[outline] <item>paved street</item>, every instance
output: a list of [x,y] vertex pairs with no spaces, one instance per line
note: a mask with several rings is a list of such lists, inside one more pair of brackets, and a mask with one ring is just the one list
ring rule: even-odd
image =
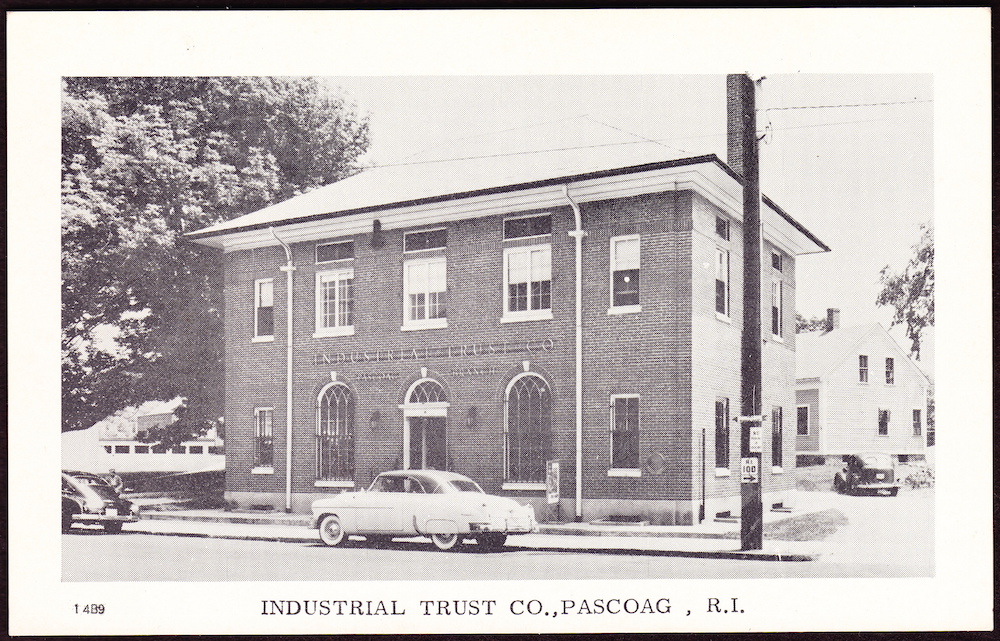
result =
[[[109,536],[98,530],[82,530],[63,536],[63,579],[67,581],[434,580],[625,579],[678,578],[889,577],[930,576],[933,571],[933,491],[902,491],[898,497],[853,497],[824,493],[801,493],[801,503],[811,502],[818,509],[839,509],[851,523],[818,545],[822,552],[817,561],[797,562],[704,558],[649,549],[644,537],[600,537],[541,534],[513,537],[507,550],[484,554],[472,544],[457,552],[440,553],[425,541],[397,541],[383,548],[374,548],[360,541],[345,548],[328,548],[315,541],[268,541],[162,535],[134,532]],[[247,559],[265,559],[263,564],[248,564]],[[97,563],[94,559],[115,559]]]

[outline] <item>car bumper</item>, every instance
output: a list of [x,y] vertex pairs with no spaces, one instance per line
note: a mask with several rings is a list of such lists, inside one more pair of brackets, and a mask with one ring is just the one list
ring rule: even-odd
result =
[[887,490],[898,489],[899,485],[892,483],[859,483],[854,485],[854,489],[863,490]]
[[139,516],[136,514],[112,515],[90,514],[73,514],[73,522],[84,523],[122,522],[136,522],[140,520]]
[[502,519],[486,523],[470,523],[470,532],[474,534],[477,533],[494,533],[517,534],[524,534],[538,532],[539,528],[537,523],[532,515],[526,515],[525,517]]

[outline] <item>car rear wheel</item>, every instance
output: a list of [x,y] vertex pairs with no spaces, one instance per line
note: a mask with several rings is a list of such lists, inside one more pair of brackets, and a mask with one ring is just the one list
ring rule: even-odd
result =
[[461,537],[455,533],[449,534],[432,534],[431,537],[433,544],[440,550],[445,551],[450,550],[459,545],[461,541]]
[[889,490],[889,497],[893,497],[897,496],[898,492],[898,488],[894,487]]
[[840,493],[844,493],[844,483],[840,475],[838,473],[834,479],[834,488],[835,492]]
[[500,549],[505,545],[507,537],[506,533],[485,533],[477,536],[476,539],[479,546],[486,550],[496,550]]
[[103,528],[107,533],[112,534],[119,534],[122,530],[123,523],[118,521],[108,521],[103,524]]
[[339,518],[335,515],[327,515],[321,520],[319,528],[319,534],[322,541],[329,546],[336,546],[341,544],[346,537]]

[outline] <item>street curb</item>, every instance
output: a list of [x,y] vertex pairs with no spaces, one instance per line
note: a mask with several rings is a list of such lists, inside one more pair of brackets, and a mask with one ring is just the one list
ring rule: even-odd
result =
[[[708,551],[655,550],[627,548],[574,548],[552,547],[523,547],[515,545],[509,545],[500,552],[513,552],[523,550],[564,553],[571,552],[590,554],[607,554],[637,556],[656,556],[736,560],[749,560],[779,562],[806,562],[815,561],[818,555],[798,553],[786,554],[749,551]],[[183,537],[289,543],[308,543],[321,544],[318,538],[270,535],[229,534],[198,532],[156,532],[140,530],[129,530],[134,534]]]

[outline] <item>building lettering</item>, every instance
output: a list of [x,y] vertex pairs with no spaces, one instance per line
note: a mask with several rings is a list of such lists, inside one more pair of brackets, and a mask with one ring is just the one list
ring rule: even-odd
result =
[[375,363],[416,361],[437,358],[456,358],[487,355],[536,354],[553,351],[555,343],[554,339],[548,338],[518,343],[501,342],[469,344],[453,346],[379,350],[326,354],[314,354],[313,365],[330,365],[346,363]]

